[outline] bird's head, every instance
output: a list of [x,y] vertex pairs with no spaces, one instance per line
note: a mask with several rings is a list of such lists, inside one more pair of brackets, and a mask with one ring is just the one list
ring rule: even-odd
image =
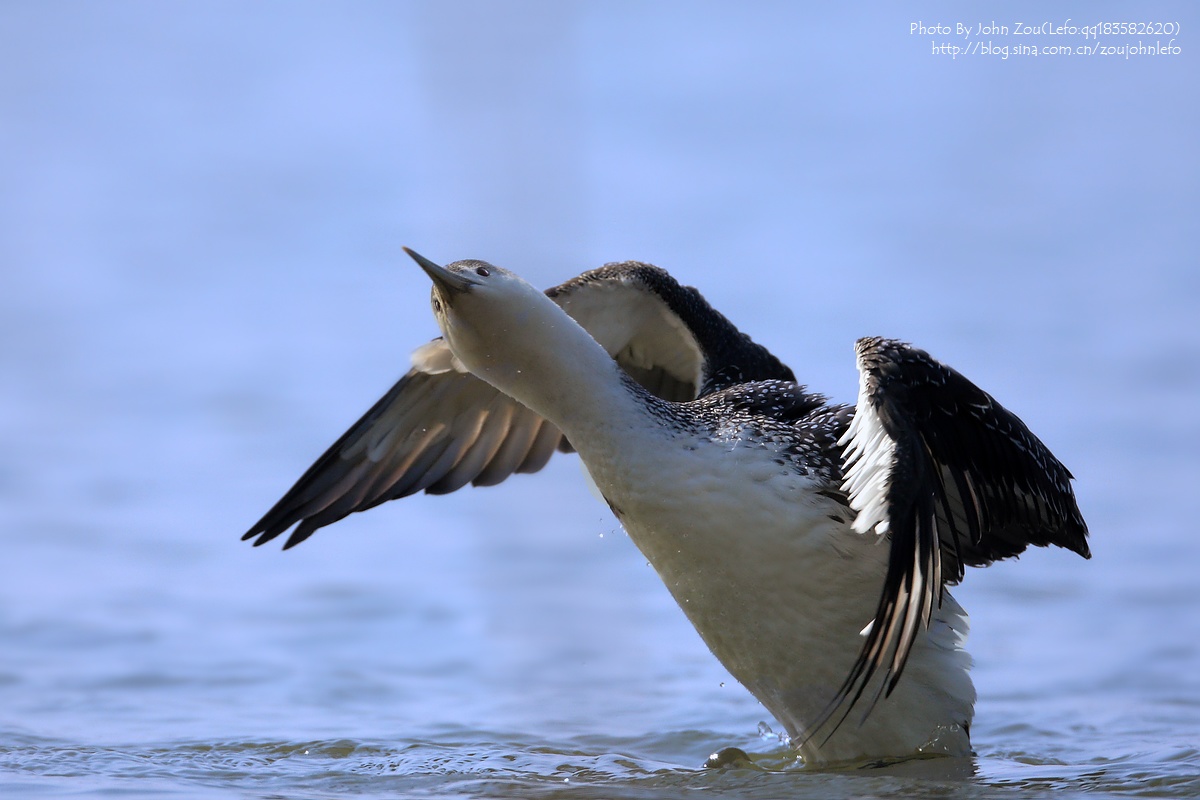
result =
[[543,292],[508,270],[477,260],[461,260],[443,267],[405,247],[407,252],[433,281],[431,304],[439,326],[452,351],[469,371],[505,392],[510,392],[522,373],[535,368],[547,348],[552,347],[560,330],[578,329],[577,324]]

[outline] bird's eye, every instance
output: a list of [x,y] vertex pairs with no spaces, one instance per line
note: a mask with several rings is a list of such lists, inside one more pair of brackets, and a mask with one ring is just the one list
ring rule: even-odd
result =
[[435,297],[432,301],[432,306],[436,314],[442,312],[442,307],[441,303],[439,299]]
[[487,277],[490,275],[490,271],[485,267],[481,266],[476,268],[475,272],[482,277]]

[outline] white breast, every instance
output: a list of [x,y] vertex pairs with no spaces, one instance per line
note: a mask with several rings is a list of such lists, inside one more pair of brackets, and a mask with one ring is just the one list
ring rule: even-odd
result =
[[[798,474],[771,446],[742,436],[717,441],[657,428],[640,439],[640,447],[597,453],[580,450],[590,473],[631,536],[719,661],[785,725],[794,742],[800,743],[846,677],[863,643],[861,632],[873,618],[883,582],[889,550],[874,537],[852,531],[852,511],[816,491],[822,487],[812,476]],[[880,702],[861,729],[857,717],[849,724],[855,735],[841,747],[837,734],[823,748],[818,737],[801,749],[809,760],[841,760],[905,751],[914,752],[943,733],[941,747],[953,753],[968,750],[966,731],[950,729],[969,722],[974,693],[966,672],[970,661],[960,646],[967,630],[965,614],[950,598],[936,616],[930,632],[914,649],[904,679],[890,698]]]

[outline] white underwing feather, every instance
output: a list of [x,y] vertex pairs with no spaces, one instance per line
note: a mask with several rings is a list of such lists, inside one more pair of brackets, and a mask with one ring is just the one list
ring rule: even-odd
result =
[[882,537],[888,530],[887,498],[890,488],[896,445],[886,432],[869,396],[867,372],[860,365],[860,391],[854,416],[847,430],[838,443],[845,448],[843,460],[844,471],[843,490],[847,492],[850,506],[857,514],[852,527],[857,533],[867,533],[873,530]]

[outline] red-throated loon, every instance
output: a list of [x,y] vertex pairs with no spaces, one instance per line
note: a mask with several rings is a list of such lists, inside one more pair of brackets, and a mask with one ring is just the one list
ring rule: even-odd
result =
[[715,656],[784,726],[807,764],[928,754],[967,755],[975,695],[964,645],[967,615],[944,587],[962,580],[965,569],[1019,554],[1029,545],[1058,545],[1090,558],[1086,529],[1065,468],[1018,418],[957,372],[917,349],[893,340],[866,337],[855,345],[861,387],[857,407],[832,404],[798,384],[789,368],[738,330],[699,295],[658,268],[635,262],[608,265],[543,292],[506,270],[472,259],[442,267],[408,250],[433,281],[432,305],[443,336],[415,351],[412,369],[324,454],[245,536],[259,546],[295,526],[285,549],[347,515],[414,492],[447,493],[467,485],[492,485],[517,472],[535,472],[558,450],[577,450],[596,486]]

